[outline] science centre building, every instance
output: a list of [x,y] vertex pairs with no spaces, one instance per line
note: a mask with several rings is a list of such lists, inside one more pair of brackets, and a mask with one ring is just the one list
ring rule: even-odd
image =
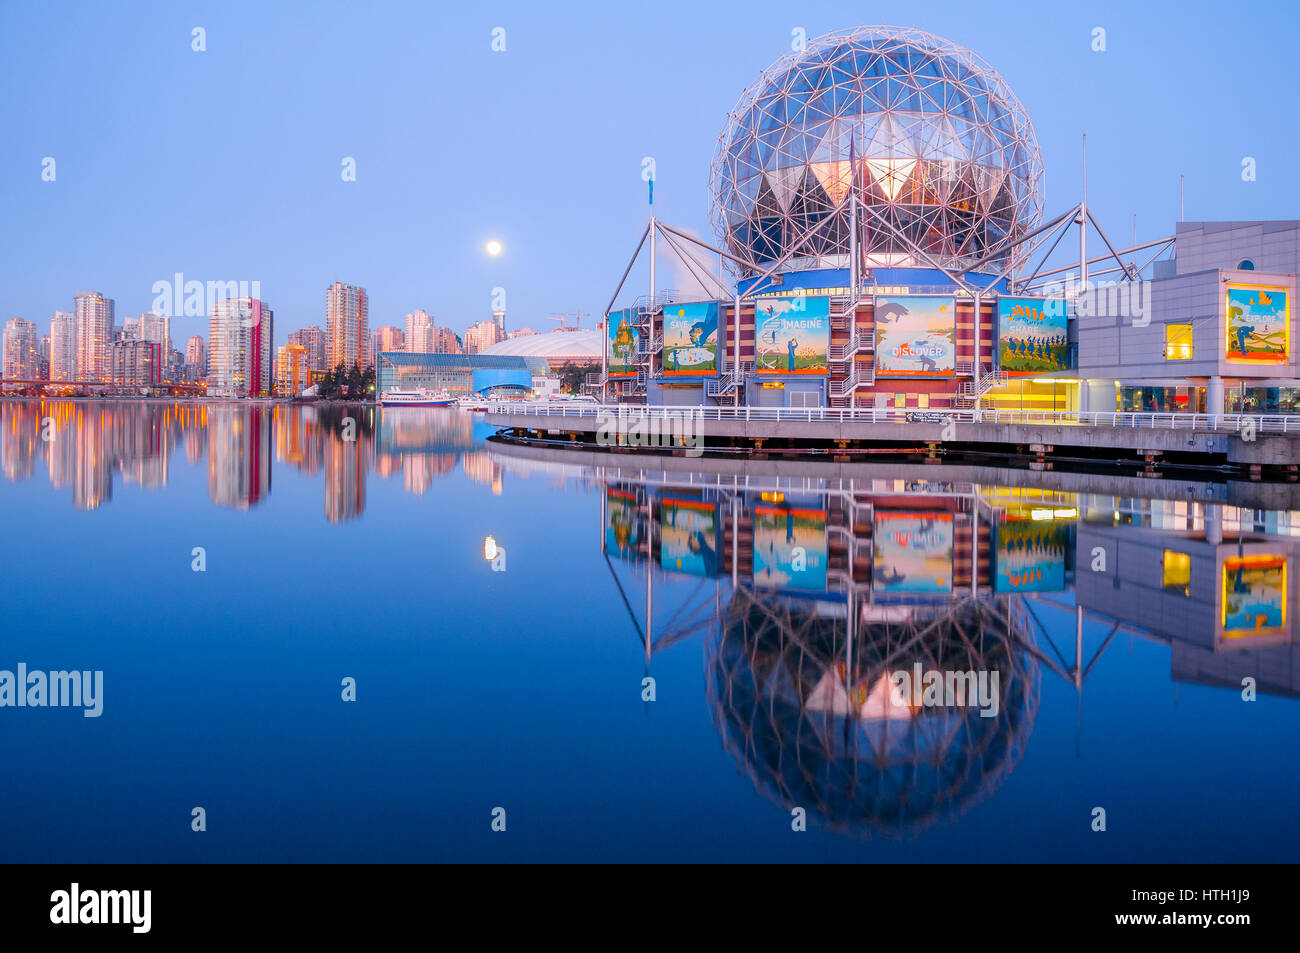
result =
[[[602,370],[588,378],[588,390],[605,401],[687,406],[868,407],[924,411],[973,408],[1023,411],[1300,412],[1290,313],[1300,261],[1300,222],[1178,223],[1176,234],[1122,249],[1111,241],[1083,200],[1049,218],[1045,211],[1045,170],[1030,117],[999,73],[970,51],[919,30],[867,26],[820,37],[777,60],[744,91],[723,125],[709,174],[714,245],[651,217],[627,271],[648,246],[651,292],[631,299],[625,275],[607,309]],[[686,295],[656,286],[653,261],[674,255],[698,287]],[[1065,268],[1043,266],[1069,232],[1079,257]],[[732,277],[725,283],[699,258],[717,254]]]

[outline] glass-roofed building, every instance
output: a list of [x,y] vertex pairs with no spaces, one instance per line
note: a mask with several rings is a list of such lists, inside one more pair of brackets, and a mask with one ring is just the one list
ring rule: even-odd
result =
[[454,396],[523,396],[530,393],[539,394],[551,389],[547,382],[553,379],[549,364],[545,358],[518,355],[409,353],[385,351],[378,354],[378,385],[381,395],[395,388],[410,391],[418,390],[445,391]]

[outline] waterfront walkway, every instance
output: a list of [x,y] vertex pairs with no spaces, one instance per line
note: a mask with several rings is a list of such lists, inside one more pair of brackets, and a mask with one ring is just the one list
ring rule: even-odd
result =
[[978,423],[1047,424],[1076,426],[1187,430],[1236,433],[1250,422],[1258,433],[1300,434],[1300,415],[1156,413],[1146,412],[1017,411],[982,409],[925,410],[890,408],[784,408],[712,406],[655,406],[559,401],[546,402],[497,401],[488,403],[487,412],[492,415],[593,418],[623,415],[656,419],[679,419],[685,416],[708,421],[838,422],[899,423],[926,422],[930,423],[961,422]]
[[704,438],[706,447],[742,443],[757,452],[776,450],[778,441],[823,444],[829,448],[860,444],[908,442],[993,451],[1022,448],[1051,455],[1124,456],[1142,458],[1175,456],[1246,466],[1292,467],[1300,463],[1300,415],[1056,412],[961,409],[934,411],[887,408],[830,408],[688,407],[598,404],[578,402],[503,402],[490,403],[486,422],[500,428],[554,435],[568,433],[570,441],[615,426],[620,432],[642,420],[664,433],[689,421],[690,432]]

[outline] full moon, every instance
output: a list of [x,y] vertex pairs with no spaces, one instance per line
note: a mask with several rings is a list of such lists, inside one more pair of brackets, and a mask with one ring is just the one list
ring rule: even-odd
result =
[[488,254],[495,257],[501,253],[503,247],[500,241],[494,239],[488,241],[485,246],[485,249]]

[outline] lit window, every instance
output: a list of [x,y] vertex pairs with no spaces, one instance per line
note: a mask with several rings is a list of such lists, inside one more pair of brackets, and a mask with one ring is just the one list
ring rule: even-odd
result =
[[906,393],[895,393],[895,408],[906,408]]
[[917,405],[919,409],[928,409],[930,395],[927,393],[918,394],[917,401]]
[[1169,324],[1165,325],[1166,335],[1165,355],[1167,360],[1190,360],[1193,355],[1193,332],[1191,324]]
[[1163,554],[1163,588],[1180,591],[1186,594],[1190,594],[1190,576],[1191,560],[1188,554],[1166,550]]

